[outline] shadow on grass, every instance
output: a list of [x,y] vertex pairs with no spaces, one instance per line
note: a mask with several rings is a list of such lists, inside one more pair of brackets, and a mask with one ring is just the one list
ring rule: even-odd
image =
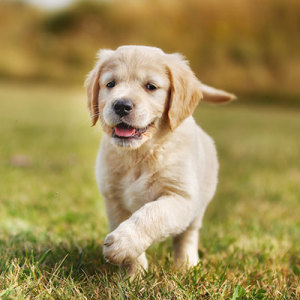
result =
[[102,253],[102,246],[98,241],[92,240],[75,241],[71,239],[66,239],[60,242],[53,241],[48,237],[44,235],[41,239],[35,235],[29,232],[23,232],[13,236],[9,236],[4,239],[0,239],[0,276],[14,269],[20,269],[23,276],[38,275],[50,280],[57,276],[61,279],[72,278],[73,281],[82,280],[83,277],[92,277],[96,276],[99,281],[99,277],[107,278],[117,272],[119,272],[119,268],[105,262]]

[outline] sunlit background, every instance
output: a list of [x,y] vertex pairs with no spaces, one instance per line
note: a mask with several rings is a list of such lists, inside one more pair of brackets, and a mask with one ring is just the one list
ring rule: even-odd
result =
[[229,0],[225,2],[220,0],[206,1],[188,0],[184,1],[174,0],[89,1],[55,0],[50,1],[30,0],[26,1],[2,1],[0,15],[0,75],[2,79],[9,80],[69,83],[74,84],[81,84],[85,74],[91,67],[98,48],[114,48],[123,44],[142,44],[158,46],[168,52],[181,52],[191,61],[191,65],[199,77],[205,82],[233,90],[237,93],[262,93],[278,97],[278,93],[292,95],[299,94],[300,44],[299,34],[300,20],[300,3],[296,0],[243,0]]
[[[0,0],[0,298],[7,299],[104,299],[190,299],[295,299],[300,297],[299,283],[300,267],[299,217],[300,209],[300,0],[106,0],[100,1],[44,0],[11,1]],[[219,188],[205,216],[199,247],[201,262],[198,268],[188,273],[175,272],[172,267],[171,241],[151,247],[148,254],[151,268],[146,280],[133,284],[120,280],[117,270],[104,262],[101,248],[108,229],[103,201],[99,195],[94,178],[94,163],[102,132],[99,125],[91,128],[83,83],[87,73],[95,63],[96,52],[101,48],[114,48],[126,44],[158,46],[167,52],[179,52],[186,56],[199,79],[210,85],[227,90],[237,95],[238,100],[228,105],[216,106],[200,103],[194,114],[196,121],[215,139],[220,163]]]

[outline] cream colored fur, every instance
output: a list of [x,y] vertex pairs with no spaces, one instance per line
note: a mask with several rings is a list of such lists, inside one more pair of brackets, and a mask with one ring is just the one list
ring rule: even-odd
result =
[[[89,107],[93,124],[100,120],[104,133],[96,164],[96,176],[99,188],[105,200],[108,219],[111,231],[106,237],[103,248],[103,253],[106,260],[112,263],[126,266],[130,273],[134,274],[142,268],[147,269],[146,249],[153,243],[173,236],[175,261],[178,266],[182,265],[193,266],[198,263],[198,233],[206,207],[214,195],[217,184],[218,163],[214,142],[194,121],[192,114],[200,99],[215,102],[227,102],[235,98],[232,94],[204,85],[197,79],[182,56],[178,54],[166,54],[158,48],[139,46],[123,46],[114,51],[110,50],[99,51],[98,61],[86,80]],[[122,121],[135,128],[148,128],[140,139],[122,139],[113,137],[113,128]],[[113,111],[113,104],[116,99],[128,99],[134,104],[133,110],[128,116],[120,117]],[[155,84],[156,90],[150,90],[146,88],[147,83]],[[109,89],[106,85],[114,79],[115,86]]]

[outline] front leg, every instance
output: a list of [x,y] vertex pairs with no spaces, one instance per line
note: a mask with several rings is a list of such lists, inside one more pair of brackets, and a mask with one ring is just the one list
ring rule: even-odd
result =
[[195,209],[193,209],[192,201],[181,196],[175,195],[170,196],[163,196],[156,200],[145,205],[137,211],[127,220],[122,223],[112,232],[105,238],[103,251],[104,256],[107,260],[113,263],[126,265],[137,258],[154,242],[165,238],[171,235],[177,235],[184,231],[195,217]]
[[[109,200],[106,200],[106,211],[109,223],[109,226],[111,231],[115,230],[118,226],[119,225],[126,220],[131,216],[131,213],[127,210],[124,207],[119,201],[115,201],[114,199],[118,197],[110,197]],[[145,253],[142,253],[140,256],[133,260],[129,261],[127,261],[125,266],[128,273],[129,274],[134,274],[138,272],[141,268],[147,271],[148,265],[147,259]],[[105,253],[107,247],[105,246],[109,244],[109,240],[108,237],[110,234],[106,237],[104,244],[103,250],[104,256],[107,260]]]

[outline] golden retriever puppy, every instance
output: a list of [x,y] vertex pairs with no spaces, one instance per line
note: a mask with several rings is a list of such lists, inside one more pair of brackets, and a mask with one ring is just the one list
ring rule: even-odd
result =
[[142,46],[122,46],[115,50],[101,50],[98,54],[98,61],[86,80],[88,103],[93,125],[99,120],[104,132],[96,164],[96,177],[99,188],[105,200],[108,219],[111,232],[104,241],[103,252],[105,259],[111,263],[126,266],[130,274],[134,274],[140,269],[147,269],[146,249],[154,242],[173,236],[175,261],[177,265],[192,266],[198,264],[198,233],[206,207],[215,193],[217,182],[218,165],[217,156],[213,140],[195,123],[192,114],[200,99],[218,103],[227,102],[233,99],[234,95],[202,84],[195,76],[182,56],[178,54],[167,54],[158,48]]

